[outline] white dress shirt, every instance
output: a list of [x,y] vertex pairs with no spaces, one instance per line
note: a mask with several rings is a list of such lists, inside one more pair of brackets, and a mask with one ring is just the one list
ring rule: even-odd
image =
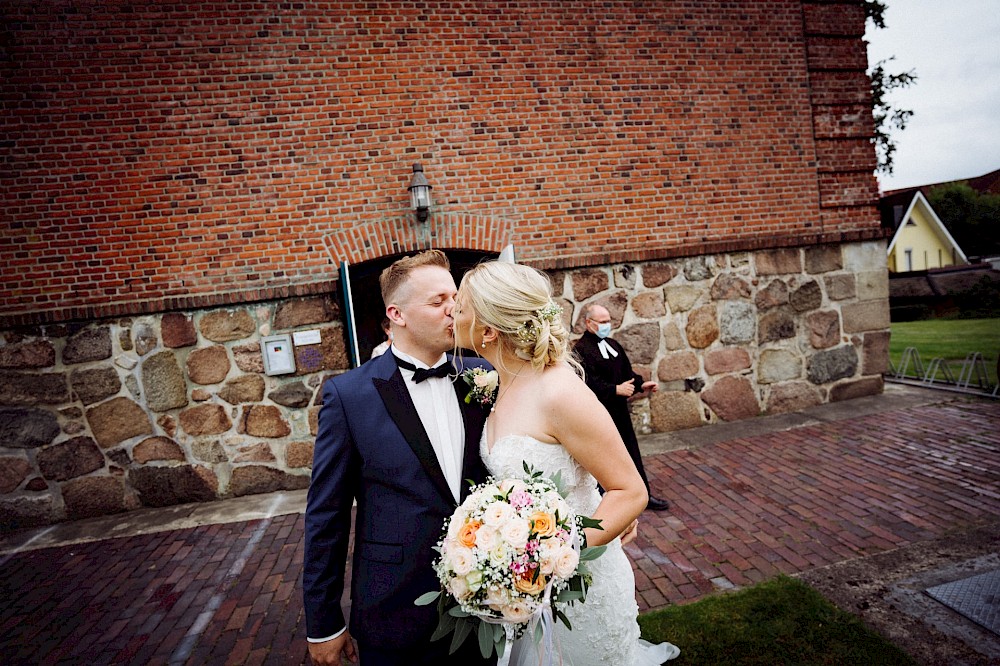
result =
[[[454,377],[431,377],[418,384],[412,381],[413,371],[400,368],[405,384],[430,441],[440,466],[457,503],[460,497],[465,438],[463,417],[453,384]],[[392,345],[390,349],[397,357],[419,368],[435,367],[448,361],[444,353],[434,366],[428,366]]]

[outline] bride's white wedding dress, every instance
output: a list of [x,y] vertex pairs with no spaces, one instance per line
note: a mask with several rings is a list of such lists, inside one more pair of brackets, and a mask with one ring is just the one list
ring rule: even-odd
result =
[[[640,630],[636,620],[638,612],[633,571],[617,537],[607,545],[607,549],[600,557],[588,563],[593,579],[586,601],[570,605],[564,610],[574,630],[569,630],[557,619],[553,644],[558,652],[551,661],[569,666],[586,666],[600,664],[619,666],[657,666],[679,654],[679,650],[669,643],[654,645],[639,639]],[[489,472],[497,479],[524,477],[524,462],[549,477],[560,471],[563,485],[568,491],[567,502],[574,511],[585,516],[592,516],[601,500],[596,481],[570,454],[562,445],[545,443],[528,436],[510,435],[501,438],[489,450],[484,429],[479,452]],[[532,666],[539,663],[540,651],[530,636],[515,642],[510,661],[511,666]]]

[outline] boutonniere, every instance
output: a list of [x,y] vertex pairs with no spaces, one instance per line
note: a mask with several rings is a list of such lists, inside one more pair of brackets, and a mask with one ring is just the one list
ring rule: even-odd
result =
[[470,389],[464,400],[467,405],[474,401],[484,407],[490,406],[495,400],[499,382],[499,376],[496,370],[487,370],[481,367],[466,369],[461,375],[463,380],[469,385]]

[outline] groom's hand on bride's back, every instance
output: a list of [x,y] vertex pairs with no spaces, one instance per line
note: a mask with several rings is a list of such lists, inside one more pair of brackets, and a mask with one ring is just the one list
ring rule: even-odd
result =
[[345,630],[342,634],[330,640],[319,643],[309,643],[309,652],[312,663],[318,666],[342,666],[341,653],[351,663],[357,663],[358,659],[357,653],[349,632]]

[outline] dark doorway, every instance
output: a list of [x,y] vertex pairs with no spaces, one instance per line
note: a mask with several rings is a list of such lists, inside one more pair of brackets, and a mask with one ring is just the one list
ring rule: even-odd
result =
[[[350,266],[350,277],[359,355],[359,364],[368,360],[374,347],[385,339],[380,325],[385,314],[379,283],[379,276],[384,269],[399,258],[412,253],[408,252],[372,260]],[[497,258],[498,254],[471,250],[442,250],[449,259],[452,274],[457,285],[466,271],[482,261]]]

